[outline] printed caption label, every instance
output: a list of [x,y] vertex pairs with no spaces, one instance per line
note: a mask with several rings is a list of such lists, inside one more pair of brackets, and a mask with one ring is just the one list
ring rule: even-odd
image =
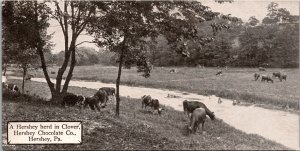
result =
[[82,141],[82,126],[81,122],[8,122],[7,128],[8,130],[8,138],[7,142],[9,145],[24,144],[80,144]]

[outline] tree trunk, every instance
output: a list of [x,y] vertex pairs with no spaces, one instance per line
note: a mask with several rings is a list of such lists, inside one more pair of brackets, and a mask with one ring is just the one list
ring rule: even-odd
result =
[[59,103],[62,102],[62,97],[63,99],[62,95],[63,97],[63,93],[60,92],[56,90],[57,91],[51,92],[51,93],[52,96],[51,101],[55,103]]
[[23,67],[22,66],[23,70],[23,74],[22,85],[22,93],[24,94],[25,80],[25,78],[27,70],[26,65],[22,65]]
[[40,33],[38,29],[39,29],[38,26],[39,26],[38,19],[39,15],[38,17],[38,10],[37,1],[35,1],[35,26],[37,30],[36,33],[38,39],[37,40],[37,51],[40,57],[41,62],[41,66],[46,80],[51,92],[51,94],[55,93],[54,85],[51,81],[46,67],[46,63],[43,50],[43,46]]
[[[60,69],[59,67],[58,73],[56,79],[56,91],[60,92],[61,88],[61,84],[64,72],[65,72],[69,62],[70,56],[70,55],[72,52],[69,48],[68,43],[69,45],[68,24],[68,16],[64,15],[63,18],[63,20],[64,24],[60,26],[65,30],[63,31],[65,42],[64,40],[65,46],[65,58],[63,63],[61,67]],[[67,13],[67,6],[68,6],[67,2],[64,2],[64,13],[68,14]],[[72,46],[72,40],[70,48]]]
[[5,63],[4,66],[3,72],[4,71],[3,75],[6,76],[7,67],[7,63]]
[[119,116],[119,109],[120,101],[119,88],[121,75],[123,62],[124,53],[123,55],[124,51],[124,47],[121,51],[120,57],[119,59],[119,63],[118,74],[116,82],[116,116]]
[[75,48],[75,40],[76,39],[72,40],[70,48],[71,54],[71,61],[70,68],[68,74],[66,78],[66,80],[63,87],[62,93],[63,93],[67,92],[69,84],[70,81],[73,75],[74,74],[72,74],[76,63]]

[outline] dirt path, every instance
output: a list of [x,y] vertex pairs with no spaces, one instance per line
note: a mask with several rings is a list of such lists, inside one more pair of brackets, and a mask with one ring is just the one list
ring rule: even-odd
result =
[[[170,106],[179,111],[183,111],[182,103],[185,99],[192,100],[200,101],[206,104],[211,110],[215,112],[216,117],[222,120],[232,126],[249,134],[257,134],[264,137],[277,142],[286,146],[292,149],[300,150],[299,143],[299,116],[288,112],[271,110],[253,106],[232,106],[232,100],[224,99],[222,97],[223,103],[218,105],[218,97],[214,96],[208,97],[196,94],[177,91],[173,91],[150,88],[138,87],[120,86],[120,91],[123,96],[128,96],[132,98],[141,98],[142,95],[148,94],[155,98],[159,99],[160,103],[165,105]],[[70,86],[84,87],[94,89],[98,89],[102,87],[115,87],[115,84],[107,84],[99,82],[73,81],[70,82]],[[32,78],[33,81],[41,82],[45,82],[45,78]],[[167,98],[168,94],[175,97],[168,97]],[[52,81],[56,81],[53,78]],[[50,97],[50,91],[49,93],[49,99]],[[9,77],[12,78],[17,78],[15,77]]]

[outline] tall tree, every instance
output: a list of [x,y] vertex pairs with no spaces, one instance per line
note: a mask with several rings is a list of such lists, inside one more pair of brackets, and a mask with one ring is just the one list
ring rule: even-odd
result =
[[[27,73],[28,64],[32,62],[37,57],[36,52],[36,47],[38,42],[42,42],[46,43],[41,47],[42,49],[50,45],[46,45],[50,37],[45,34],[46,30],[48,26],[47,21],[47,15],[49,10],[44,3],[37,4],[37,2],[29,1],[26,2],[22,1],[17,2],[11,1],[2,2],[3,6],[3,11],[2,15],[4,28],[3,29],[3,38],[2,38],[5,62],[12,62],[20,64],[23,70],[23,79],[22,90],[24,93],[24,79]],[[39,11],[38,26],[35,26],[35,21],[36,19],[35,12]],[[39,30],[42,40],[38,41],[38,40],[35,34],[38,28]]]
[[[120,84],[122,67],[129,67],[133,65],[137,66],[139,72],[144,72],[143,77],[149,77],[150,75],[152,65],[149,60],[149,51],[151,40],[155,42],[155,38],[162,34],[166,35],[168,41],[173,50],[174,50],[187,58],[190,54],[186,45],[188,40],[192,40],[201,44],[207,43],[213,39],[197,34],[197,28],[196,24],[212,19],[220,13],[211,12],[208,7],[202,5],[198,2],[187,2],[171,1],[158,2],[152,1],[138,1],[122,2],[118,1],[116,2],[106,2],[110,9],[106,10],[102,16],[97,18],[97,22],[90,25],[90,34],[94,35],[99,46],[104,46],[111,51],[113,51],[119,54],[118,63],[119,63],[118,74],[116,81],[116,115],[119,115],[120,94],[119,87]],[[212,26],[215,31],[225,27],[219,24],[213,24]],[[95,6],[99,6],[98,2],[94,2]]]
[[267,24],[273,24],[281,22],[282,23],[291,22],[293,20],[293,16],[290,13],[286,8],[278,8],[279,5],[277,3],[273,2],[271,2],[268,6],[268,12],[267,16],[263,19],[262,23]]
[[[95,14],[95,7],[90,4],[90,2],[82,1],[65,1],[61,3],[54,1],[55,8],[54,12],[52,16],[59,24],[62,30],[64,37],[64,42],[65,46],[64,55],[65,53],[64,60],[62,66],[58,70],[55,87],[53,82],[50,79],[46,67],[46,63],[44,58],[44,54],[41,50],[39,54],[40,55],[44,74],[52,95],[52,100],[56,101],[60,101],[61,96],[68,90],[69,83],[72,77],[72,75],[76,62],[75,52],[77,44],[76,42],[78,37],[84,30],[86,26],[92,19]],[[63,75],[67,68],[69,62],[70,62],[70,66],[63,88],[61,88],[62,81]]]

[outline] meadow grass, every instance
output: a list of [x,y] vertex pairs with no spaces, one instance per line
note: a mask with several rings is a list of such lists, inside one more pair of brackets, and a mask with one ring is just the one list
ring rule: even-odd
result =
[[[203,95],[215,95],[221,97],[232,99],[235,99],[249,103],[268,105],[277,106],[275,107],[283,108],[287,105],[295,110],[299,110],[300,90],[300,82],[299,69],[283,69],[273,68],[266,71],[260,71],[256,68],[230,68],[227,70],[223,70],[223,75],[217,76],[215,75],[219,69],[217,68],[207,68],[185,67],[155,67],[151,74],[151,77],[147,78],[142,77],[141,74],[136,72],[136,68],[126,69],[122,70],[121,84],[132,86],[142,86],[155,88],[159,88],[197,93]],[[73,80],[79,80],[100,81],[106,83],[115,83],[117,72],[117,67],[109,66],[93,65],[95,66],[76,66],[73,75]],[[274,84],[258,81],[254,81],[254,73],[270,75],[276,71],[280,71],[287,74],[287,81],[279,82],[279,79],[274,79]],[[38,77],[43,77],[43,73],[40,71],[31,71],[32,74]],[[59,67],[50,67],[48,71],[57,71]],[[169,73],[170,69],[176,69],[177,72],[173,74]],[[57,75],[52,73],[51,77],[55,77]]]
[[[140,100],[122,97],[121,99],[120,114],[118,118],[114,116],[115,107],[114,102],[109,102],[108,106],[99,112],[95,112],[89,109],[81,110],[74,107],[65,109],[51,102],[47,102],[43,99],[49,90],[45,83],[33,82],[28,82],[26,85],[27,94],[21,95],[4,92],[2,109],[3,111],[3,121],[2,125],[3,133],[3,140],[6,139],[7,128],[6,126],[8,121],[70,121],[74,120],[83,122],[83,141],[82,145],[27,145],[5,146],[2,148],[5,150],[18,150],[22,149],[33,150],[40,150],[44,149],[53,150],[68,149],[72,150],[93,149],[115,149],[157,149],[161,150],[170,149],[182,150],[189,149],[197,150],[236,149],[240,150],[251,149],[255,149],[280,150],[288,148],[269,140],[263,138],[257,135],[247,134],[235,129],[222,121],[218,119],[212,121],[208,119],[205,125],[205,132],[203,133],[200,131],[195,134],[189,134],[187,130],[187,125],[189,121],[186,115],[169,107],[165,107],[165,110],[161,116],[151,110],[142,110]],[[88,95],[93,94],[96,90],[76,87],[70,87],[69,92]],[[21,80],[11,80],[20,87]]]

